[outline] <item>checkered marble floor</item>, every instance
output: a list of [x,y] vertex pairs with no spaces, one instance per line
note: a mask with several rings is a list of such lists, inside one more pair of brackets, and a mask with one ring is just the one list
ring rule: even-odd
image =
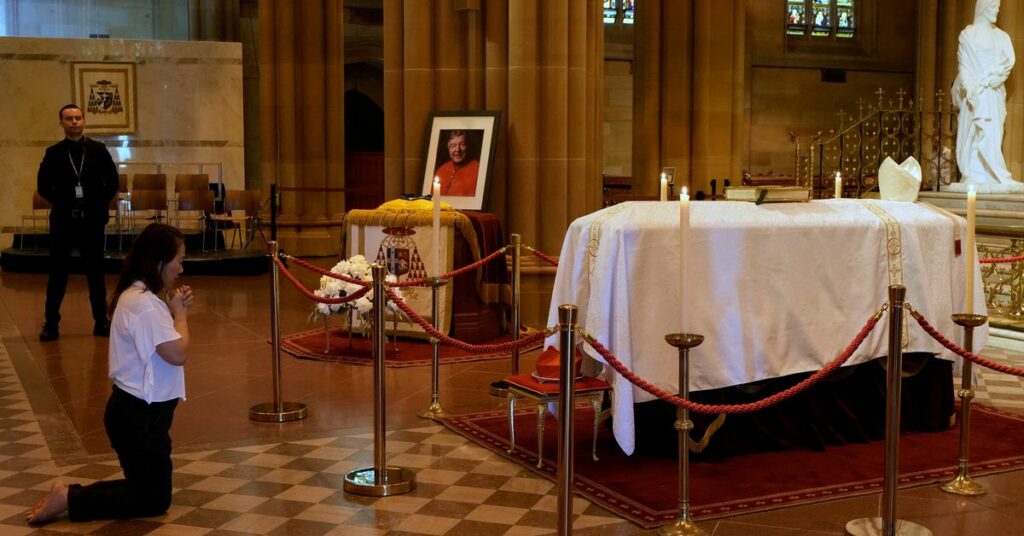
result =
[[[118,463],[111,455],[67,466],[53,459],[6,349],[0,344],[0,535],[11,536],[24,534],[229,535],[423,535],[528,536],[554,533],[556,486],[435,424],[388,433],[387,447],[390,463],[416,471],[417,489],[409,494],[383,498],[360,497],[341,492],[345,472],[373,465],[373,435],[364,431],[293,442],[260,444],[174,454],[174,503],[165,515],[150,519],[72,523],[65,517],[38,529],[25,525],[24,512],[45,494],[56,477],[82,484],[121,476]],[[630,524],[581,498],[574,499],[575,528],[579,534]]]
[[[1005,374],[975,365],[971,368],[976,372],[974,381],[975,401],[987,405],[998,407],[1005,410],[1014,411],[1024,410],[1024,378]],[[981,355],[985,358],[1019,368],[1024,368],[1024,354],[1011,350],[987,346]],[[961,382],[958,374],[954,376],[954,386],[958,389]]]
[[[554,533],[556,486],[435,424],[389,432],[387,446],[391,464],[415,470],[418,486],[414,492],[396,497],[371,498],[345,494],[342,490],[343,475],[352,469],[373,465],[373,434],[363,430],[292,442],[231,446],[210,450],[174,453],[174,501],[167,515],[149,519],[71,523],[65,517],[38,529],[25,524],[24,512],[46,493],[56,476],[78,484],[118,477],[121,470],[113,456],[87,458],[68,465],[53,457],[5,348],[0,342],[0,535],[41,534],[207,535],[220,536],[260,534],[277,535],[421,535],[528,536]],[[1011,410],[1024,409],[1024,380],[980,369],[977,384],[977,401]],[[584,499],[575,498],[575,534],[631,534],[643,531]],[[1024,367],[1024,354],[989,347],[984,356]]]

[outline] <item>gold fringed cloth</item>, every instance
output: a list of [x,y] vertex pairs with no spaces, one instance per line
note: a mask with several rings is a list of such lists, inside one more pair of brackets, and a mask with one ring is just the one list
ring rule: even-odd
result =
[[[379,262],[387,267],[388,273],[396,275],[399,280],[417,279],[451,271],[471,263],[504,246],[500,225],[495,215],[473,213],[473,218],[455,210],[441,210],[440,268],[433,266],[433,210],[413,208],[389,208],[404,205],[394,200],[375,210],[351,210],[345,217],[342,249],[347,257],[362,253],[371,262]],[[503,256],[478,270],[470,277],[480,302],[487,304],[496,303],[511,303],[506,263]],[[416,310],[428,318],[431,311],[429,288],[405,287],[403,293]],[[458,295],[459,277],[454,285],[447,285],[442,290],[440,313],[442,331],[449,331],[453,307],[453,291]],[[463,238],[471,259],[460,259],[459,266],[455,266],[456,234]],[[425,335],[417,325],[399,323],[399,332],[406,335]]]

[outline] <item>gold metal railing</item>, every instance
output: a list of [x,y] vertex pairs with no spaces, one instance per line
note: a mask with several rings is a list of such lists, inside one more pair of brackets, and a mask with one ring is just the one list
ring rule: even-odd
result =
[[885,92],[880,88],[876,93],[878,99],[875,105],[859,100],[856,114],[838,110],[839,127],[811,134],[809,143],[801,144],[801,138],[794,132],[790,132],[790,141],[794,144],[795,160],[795,174],[798,184],[809,186],[816,198],[831,197],[834,191],[834,176],[836,171],[842,172],[844,196],[858,197],[877,188],[877,170],[887,156],[899,162],[912,155],[922,164],[922,189],[938,191],[942,186],[959,180],[955,159],[956,121],[957,114],[941,90],[935,94],[935,109],[926,109],[909,98],[901,88],[896,94],[896,98],[885,98]]

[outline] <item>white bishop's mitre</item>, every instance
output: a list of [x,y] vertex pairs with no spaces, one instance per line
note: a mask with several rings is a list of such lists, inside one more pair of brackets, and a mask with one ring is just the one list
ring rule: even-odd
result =
[[922,180],[921,167],[915,158],[909,157],[901,164],[897,165],[891,157],[886,157],[879,169],[878,174],[880,196],[882,200],[913,202],[917,200]]

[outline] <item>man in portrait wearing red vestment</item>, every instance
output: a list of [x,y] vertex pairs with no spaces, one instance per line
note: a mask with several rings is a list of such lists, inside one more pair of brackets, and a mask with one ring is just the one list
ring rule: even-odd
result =
[[442,132],[442,142],[446,143],[448,154],[450,160],[436,169],[435,176],[439,178],[441,195],[446,196],[475,196],[479,169],[479,162],[477,158],[471,157],[468,144],[466,130],[450,130]]

